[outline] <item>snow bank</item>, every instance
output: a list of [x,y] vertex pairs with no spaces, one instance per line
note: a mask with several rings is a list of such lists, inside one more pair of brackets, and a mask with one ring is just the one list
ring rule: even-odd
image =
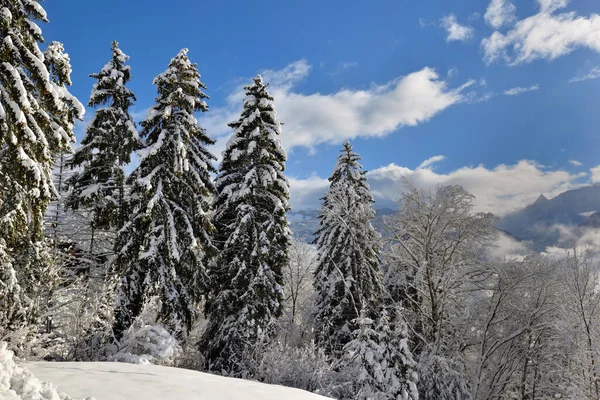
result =
[[[17,365],[13,359],[13,353],[7,350],[7,344],[3,341],[0,345],[0,399],[5,400],[73,400],[73,398],[58,392],[55,386],[47,382],[42,382],[38,379],[27,369]],[[93,400],[89,397],[88,400]]]
[[154,365],[140,365],[120,363],[55,363],[39,362],[37,363],[27,363],[27,367],[39,377],[53,382],[61,388],[76,396],[93,395],[96,400],[218,400],[318,400],[327,398],[300,390],[239,379],[229,378],[188,370]]

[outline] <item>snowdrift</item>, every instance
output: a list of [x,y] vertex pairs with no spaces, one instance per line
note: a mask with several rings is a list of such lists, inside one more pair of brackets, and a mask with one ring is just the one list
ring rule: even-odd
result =
[[25,368],[16,364],[13,358],[13,353],[7,349],[7,344],[3,342],[0,345],[0,400],[73,400],[72,398],[63,393],[58,392],[56,387],[50,383],[41,381]]
[[49,381],[58,386],[59,390],[63,391],[76,398],[93,397],[97,400],[268,400],[323,400],[327,398],[301,390],[238,379],[224,377],[183,369],[152,365],[139,365],[113,362],[71,363],[30,362],[23,364],[40,380]]

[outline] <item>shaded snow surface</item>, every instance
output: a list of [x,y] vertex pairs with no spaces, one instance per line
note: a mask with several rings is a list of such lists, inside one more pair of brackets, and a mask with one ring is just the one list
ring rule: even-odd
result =
[[39,380],[51,382],[63,391],[76,398],[92,396],[97,400],[222,400],[317,400],[326,398],[302,390],[238,379],[224,377],[183,369],[151,365],[139,365],[107,362],[83,363],[65,363],[29,362],[24,364]]

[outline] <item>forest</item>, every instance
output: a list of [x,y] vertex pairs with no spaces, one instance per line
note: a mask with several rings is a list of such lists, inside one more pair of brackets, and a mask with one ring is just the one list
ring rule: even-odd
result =
[[105,361],[165,365],[303,389],[336,399],[385,400],[599,399],[600,293],[595,260],[575,248],[563,260],[535,253],[525,257],[501,258],[492,256],[499,232],[495,215],[476,211],[476,198],[459,185],[423,188],[406,179],[394,214],[384,218],[384,232],[374,229],[375,201],[358,153],[347,140],[341,148],[319,210],[319,227],[311,244],[295,239],[287,217],[290,206],[289,182],[285,173],[288,156],[279,138],[286,125],[278,119],[277,103],[260,74],[247,84],[238,119],[228,124],[233,134],[222,155],[213,154],[211,133],[200,126],[196,115],[210,111],[206,87],[186,48],[180,51],[154,80],[157,98],[142,123],[136,124],[131,113],[137,97],[127,86],[132,77],[129,59],[116,41],[98,52],[107,52],[107,65],[90,75],[95,80],[87,106],[95,110],[81,142],[75,145],[74,126],[86,109],[69,91],[71,64],[61,42],[44,44],[39,22],[48,19],[40,4],[32,0],[0,0],[0,321],[0,340],[21,359],[55,361]]

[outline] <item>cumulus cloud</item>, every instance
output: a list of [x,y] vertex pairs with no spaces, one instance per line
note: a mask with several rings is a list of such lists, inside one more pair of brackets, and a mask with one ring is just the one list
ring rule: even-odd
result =
[[459,24],[455,15],[454,14],[450,14],[445,16],[441,19],[441,27],[446,30],[447,34],[446,42],[457,41],[466,41],[470,39],[474,36],[474,29],[470,27]]
[[574,160],[569,160],[569,164],[570,164],[577,167],[581,167],[583,165],[580,161]]
[[516,8],[513,3],[507,0],[492,0],[489,5],[484,15],[484,19],[489,25],[495,29],[498,29],[507,24],[514,22],[516,19]]
[[[367,172],[368,182],[379,206],[391,206],[398,198],[403,186],[402,178],[407,177],[424,190],[434,189],[438,185],[460,185],[476,196],[476,206],[479,211],[492,212],[498,216],[502,216],[533,203],[541,192],[548,197],[553,197],[567,190],[582,186],[579,181],[587,173],[571,174],[565,171],[549,171],[533,161],[523,160],[514,165],[502,165],[489,169],[482,165],[474,167],[464,167],[444,174],[436,172],[429,168],[419,168],[413,169],[392,164]],[[319,207],[319,199],[327,186],[326,180],[313,177],[307,180],[292,180],[291,189],[292,206],[298,209]]]
[[493,32],[492,35],[482,40],[485,62],[490,63],[500,58],[512,65],[530,62],[537,59],[547,59],[551,60],[567,54],[578,48],[587,48],[600,53],[600,15],[594,14],[587,16],[581,16],[573,12],[557,12],[568,6],[568,0],[537,0],[539,7],[538,13],[525,19],[516,22],[515,26],[505,34],[497,31]]
[[596,66],[591,69],[585,73],[583,74],[578,75],[572,78],[569,82],[571,83],[575,83],[593,79],[600,78],[600,67]]
[[540,90],[539,89],[539,85],[536,85],[538,84],[527,87],[516,87],[503,91],[504,95],[510,96],[514,96],[519,95],[523,93]]
[[590,169],[592,183],[600,183],[600,165]]
[[[307,94],[296,91],[296,86],[307,77],[312,68],[304,59],[293,63],[281,70],[267,70],[261,72],[266,82],[271,82],[270,91],[275,98],[280,120],[285,123],[281,139],[287,150],[300,146],[312,149],[317,145],[322,143],[335,144],[358,137],[383,137],[405,126],[414,126],[423,123],[451,106],[464,101],[463,91],[475,82],[470,81],[457,88],[449,88],[446,82],[440,78],[436,71],[428,67],[369,89],[344,89],[328,94],[317,93]],[[230,131],[226,124],[238,118],[244,93],[241,85],[230,94],[224,107],[214,108],[208,113],[201,115],[201,125],[207,129],[212,136],[218,136],[216,151],[224,150]]]

